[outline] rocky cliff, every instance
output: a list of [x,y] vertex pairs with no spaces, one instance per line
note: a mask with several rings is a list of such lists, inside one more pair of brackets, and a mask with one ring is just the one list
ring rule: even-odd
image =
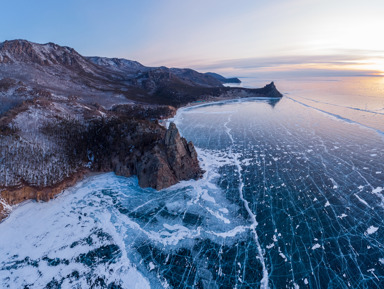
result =
[[190,69],[181,69],[161,67],[157,68],[146,67],[135,61],[114,58],[84,57],[71,48],[50,43],[41,45],[23,40],[0,42],[0,219],[9,212],[9,206],[30,199],[47,201],[67,187],[72,185],[87,173],[114,171],[117,175],[128,176],[137,175],[141,187],[151,187],[159,190],[170,186],[182,180],[195,179],[203,176],[193,144],[182,138],[174,124],[167,129],[158,124],[157,120],[174,116],[177,107],[199,100],[213,100],[227,98],[265,96],[279,99],[281,95],[272,83],[260,89],[229,88],[224,86],[215,78]]
[[[158,106],[134,107],[121,105],[113,110],[104,110],[98,107],[69,105],[65,102],[36,100],[17,111],[13,111],[1,119],[2,134],[0,136],[0,197],[4,204],[13,205],[29,199],[47,201],[80,179],[87,173],[112,171],[121,176],[137,176],[140,186],[153,188],[160,190],[184,180],[201,178],[202,174],[193,144],[181,137],[173,122],[167,130],[151,117],[170,117],[176,112],[172,108]],[[141,114],[128,114],[132,110]],[[103,117],[95,117],[100,113]]]
[[153,147],[152,150],[145,152],[136,170],[139,180],[139,185],[145,187],[153,187],[159,190],[163,188],[171,186],[181,180],[197,179],[202,176],[202,171],[199,166],[195,149],[192,142],[188,142],[183,138],[181,137],[175,124],[171,123],[165,134],[164,138]]

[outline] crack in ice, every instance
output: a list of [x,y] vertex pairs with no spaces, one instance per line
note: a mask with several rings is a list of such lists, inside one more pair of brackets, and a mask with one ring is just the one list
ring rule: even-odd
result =
[[262,266],[263,276],[260,282],[260,288],[267,289],[269,288],[269,275],[266,267],[266,263],[264,258],[263,251],[260,244],[258,235],[256,231],[256,228],[258,225],[255,214],[252,211],[249,206],[249,202],[244,198],[243,192],[244,184],[242,176],[242,170],[241,163],[238,158],[238,154],[233,154],[232,148],[235,143],[235,141],[231,133],[231,129],[227,126],[231,121],[232,114],[228,116],[228,121],[224,123],[225,130],[227,134],[231,141],[232,145],[229,149],[229,155],[234,155],[233,159],[239,175],[239,188],[238,186],[239,195],[250,218],[252,223],[250,227],[253,233],[255,242],[257,247],[258,253],[257,259],[259,260]]

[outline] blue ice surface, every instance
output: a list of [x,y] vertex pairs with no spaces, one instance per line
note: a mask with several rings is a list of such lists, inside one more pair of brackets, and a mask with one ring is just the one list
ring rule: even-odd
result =
[[269,288],[380,288],[384,286],[383,245],[384,142],[381,131],[347,119],[341,115],[336,115],[302,103],[290,97],[286,97],[277,103],[269,103],[265,101],[240,101],[222,105],[201,106],[181,113],[176,120],[185,138],[193,140],[200,149],[209,151],[218,148],[222,152],[226,152],[232,163],[219,167],[220,176],[217,182],[231,202],[238,204],[243,217],[252,225],[254,216],[257,221],[256,232],[257,242],[249,238],[245,245],[247,249],[254,248],[255,253],[238,259],[243,266],[231,282],[238,286],[263,287],[263,275],[253,273],[251,259],[256,260],[259,267],[266,267]]
[[183,182],[161,191],[140,188],[135,178],[124,178],[109,174],[99,175],[83,182],[51,202],[44,204],[29,203],[15,209],[10,218],[0,225],[0,284],[5,288],[39,288],[59,286],[63,288],[132,288],[214,288],[384,288],[384,197],[384,142],[381,134],[364,124],[346,121],[346,116],[329,113],[293,97],[286,97],[278,101],[269,99],[233,101],[200,105],[180,110],[174,119],[182,134],[196,145],[205,176],[201,180]]

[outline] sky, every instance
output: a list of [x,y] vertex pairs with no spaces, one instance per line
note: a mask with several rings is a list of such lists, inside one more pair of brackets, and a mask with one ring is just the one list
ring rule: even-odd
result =
[[64,1],[44,0],[1,0],[0,41],[16,39],[25,39],[39,43],[55,42],[60,45],[74,47],[81,55],[92,56],[119,57],[136,60],[148,66],[189,67],[202,71],[215,71],[227,76],[275,75],[284,77],[317,76],[384,76],[384,39],[382,32],[384,25],[384,0],[192,0],[68,0]]

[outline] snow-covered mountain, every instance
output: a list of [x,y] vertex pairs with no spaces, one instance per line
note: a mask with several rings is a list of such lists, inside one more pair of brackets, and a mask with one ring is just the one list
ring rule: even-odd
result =
[[180,69],[161,67],[146,67],[135,61],[115,58],[95,57],[84,57],[72,48],[60,46],[54,43],[40,44],[34,43],[24,40],[3,41],[0,45],[0,79],[11,79],[24,82],[27,87],[47,92],[67,98],[74,95],[85,102],[94,102],[96,98],[101,105],[108,107],[117,102],[124,103],[128,100],[149,103],[156,103],[178,105],[189,102],[189,88],[222,88],[221,82],[210,76],[188,69]]
[[88,60],[97,65],[105,67],[114,70],[122,72],[137,72],[147,70],[148,68],[136,61],[135,61],[119,58],[96,57],[95,57],[87,57]]
[[62,65],[67,67],[80,68],[87,70],[89,65],[88,61],[72,48],[60,46],[54,43],[40,44],[33,43],[25,40],[14,40],[12,41],[6,41],[0,44],[0,63],[6,64],[23,63],[31,63],[48,66],[57,65]]

